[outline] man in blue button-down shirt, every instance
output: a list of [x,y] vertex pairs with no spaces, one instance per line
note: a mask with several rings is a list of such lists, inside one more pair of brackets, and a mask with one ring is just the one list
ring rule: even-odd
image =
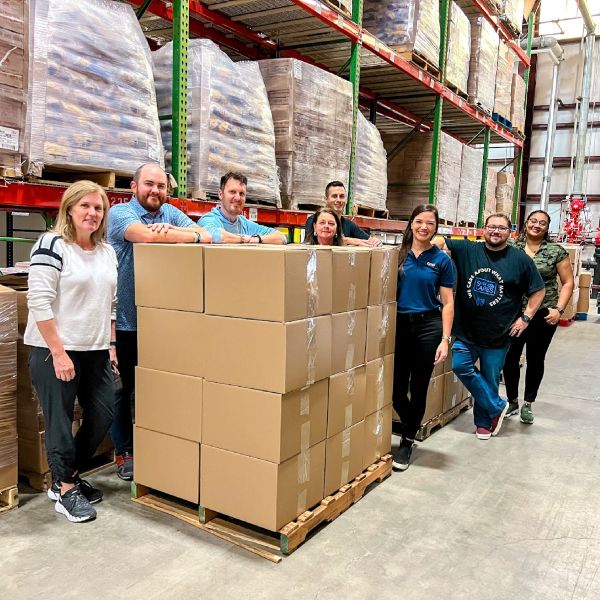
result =
[[118,277],[117,292],[118,302],[116,329],[116,345],[122,388],[116,395],[114,418],[111,433],[117,457],[117,473],[120,478],[130,481],[133,477],[133,427],[131,417],[131,398],[134,391],[135,369],[137,362],[137,324],[134,287],[134,273],[133,244],[141,242],[148,243],[211,243],[211,236],[206,230],[198,226],[181,211],[167,203],[167,174],[158,164],[144,164],[136,171],[131,186],[134,196],[129,202],[113,206],[109,211],[108,228],[108,240],[115,250],[118,261]]

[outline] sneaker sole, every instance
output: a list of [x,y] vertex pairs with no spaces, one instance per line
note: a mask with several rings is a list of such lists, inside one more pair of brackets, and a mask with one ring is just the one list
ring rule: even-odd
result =
[[410,464],[403,464],[397,463],[393,461],[392,464],[392,468],[397,471],[404,471],[408,469],[409,465]]
[[508,402],[507,404],[503,410],[500,414],[498,422],[495,428],[491,433],[492,436],[497,436],[501,428],[504,419],[508,410]]
[[[47,491],[47,495],[50,500],[54,502],[57,502],[60,494],[55,492],[50,489]],[[103,500],[103,496],[99,496],[101,497],[93,499],[87,498],[87,499],[90,504],[96,504],[102,501]]]
[[520,422],[526,424],[533,424],[534,421],[533,420],[529,421],[523,420],[523,418],[520,418]]
[[133,481],[133,475],[129,476],[123,476],[117,472],[117,475],[121,480],[126,481]]
[[519,408],[517,408],[511,411],[507,411],[505,418],[513,416],[519,413]]
[[476,438],[482,440],[487,440],[491,439],[492,434],[482,434],[476,433]]
[[71,522],[77,523],[82,522],[90,521],[95,519],[97,515],[90,515],[82,517],[78,517],[71,514],[67,510],[62,503],[56,501],[55,507],[55,511],[62,514]]

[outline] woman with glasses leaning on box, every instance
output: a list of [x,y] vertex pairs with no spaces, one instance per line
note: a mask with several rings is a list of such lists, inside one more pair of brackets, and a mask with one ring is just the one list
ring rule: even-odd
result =
[[[24,343],[30,347],[29,367],[33,385],[39,397],[45,422],[45,440],[53,481],[47,495],[55,502],[55,510],[72,522],[90,521],[97,516],[92,504],[102,500],[102,492],[80,478],[80,470],[93,455],[107,433],[112,421],[114,406],[114,383],[111,366],[116,369],[115,337],[117,262],[115,251],[105,240],[108,206],[107,193],[98,185],[90,181],[78,181],[64,191],[54,229],[40,236],[32,250],[29,277],[28,305],[29,311]],[[73,412],[76,396],[83,411],[82,423],[76,435],[72,435]]]
[[[514,245],[531,257],[544,281],[546,290],[544,299],[539,309],[522,335],[513,339],[506,357],[503,372],[509,406],[506,417],[519,413],[518,391],[520,375],[520,356],[526,346],[526,368],[524,401],[520,411],[520,421],[531,425],[534,420],[532,405],[536,398],[544,373],[544,363],[546,354],[555,332],[559,321],[571,297],[574,287],[574,278],[567,251],[561,245],[548,242],[550,217],[546,211],[535,210],[527,217],[524,228]],[[560,280],[562,286],[559,294],[557,276]]]

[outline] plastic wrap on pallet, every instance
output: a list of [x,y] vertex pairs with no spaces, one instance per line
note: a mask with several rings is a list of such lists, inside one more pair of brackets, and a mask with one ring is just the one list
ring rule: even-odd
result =
[[[233,62],[212,40],[194,39],[189,41],[188,68],[188,188],[192,195],[202,197],[207,193],[218,194],[221,175],[229,171],[240,172],[248,177],[247,193],[249,200],[256,200],[280,206],[279,183],[275,158],[275,138],[271,113],[265,87],[257,63]],[[153,54],[159,114],[172,114],[172,58],[173,44],[169,43]],[[170,168],[172,153],[172,120],[162,120],[161,125],[167,168]]]
[[469,68],[471,49],[471,26],[468,18],[456,3],[451,3],[448,37],[446,69],[446,78],[448,82],[466,94],[468,88]]
[[319,68],[295,59],[271,59],[258,62],[267,91],[274,125],[276,158],[281,182],[281,193],[282,203],[285,208],[296,209],[300,204],[323,205],[325,185],[330,181],[338,180],[347,185],[348,178],[352,131],[352,88],[351,83]]
[[387,188],[387,157],[380,134],[376,126],[368,121],[360,111],[358,117],[357,142],[356,150],[354,183],[352,199],[355,206],[367,207],[379,210],[386,210]]
[[510,118],[513,128],[522,133],[524,132],[525,124],[525,101],[526,91],[524,79],[515,72],[512,76],[511,101]]
[[484,221],[489,215],[496,213],[496,192],[498,171],[488,166],[486,184],[486,193],[484,211]]
[[524,11],[524,0],[503,0],[503,7],[502,12],[511,29],[519,34],[522,34],[522,26]]
[[478,17],[471,20],[471,52],[469,70],[468,91],[469,101],[489,113],[493,111],[495,89],[497,62],[499,39],[497,34],[490,23],[483,17]]
[[363,27],[396,52],[401,53],[416,53],[435,66],[439,67],[440,32],[439,21],[439,0],[365,0],[363,6]]
[[471,147],[467,145],[462,145],[462,163],[460,173],[460,186],[457,213],[457,220],[459,224],[464,223],[472,223],[477,224],[478,219],[483,165],[483,150]]
[[16,400],[17,378],[16,341],[0,343],[0,469],[17,464],[17,425]]
[[506,119],[510,119],[511,107],[511,95],[513,75],[513,69],[516,56],[514,52],[504,43],[499,43],[498,48],[497,68],[496,77],[494,107],[494,112],[498,114]]
[[130,175],[144,162],[163,163],[163,157],[150,51],[134,12],[129,5],[105,0],[88,0],[84,9],[78,0],[34,0],[34,16],[30,17],[32,42],[29,98],[26,133],[30,160],[30,172],[39,176],[44,165],[57,166],[65,168],[110,170],[123,175]]
[[511,216],[513,207],[514,177],[512,173],[504,171],[500,171],[497,176],[496,199],[496,212],[505,214]]
[[450,222],[456,222],[457,214],[457,207],[459,198],[460,178],[456,176],[461,172],[462,152],[462,143],[446,133],[442,132],[440,143],[436,203],[440,218]]
[[15,291],[0,284],[0,342],[7,342],[16,341],[18,335],[17,322],[18,324],[17,313],[17,295]]

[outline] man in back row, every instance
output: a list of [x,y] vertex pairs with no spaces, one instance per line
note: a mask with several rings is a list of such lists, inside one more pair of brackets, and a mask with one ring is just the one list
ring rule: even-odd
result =
[[[333,181],[328,183],[325,189],[325,204],[337,214],[341,221],[342,225],[342,234],[347,245],[375,247],[383,245],[378,238],[370,236],[351,220],[344,217],[344,213],[347,200],[347,196],[345,187],[343,183],[339,181]],[[313,215],[308,217],[305,226],[305,236],[313,235]]]

